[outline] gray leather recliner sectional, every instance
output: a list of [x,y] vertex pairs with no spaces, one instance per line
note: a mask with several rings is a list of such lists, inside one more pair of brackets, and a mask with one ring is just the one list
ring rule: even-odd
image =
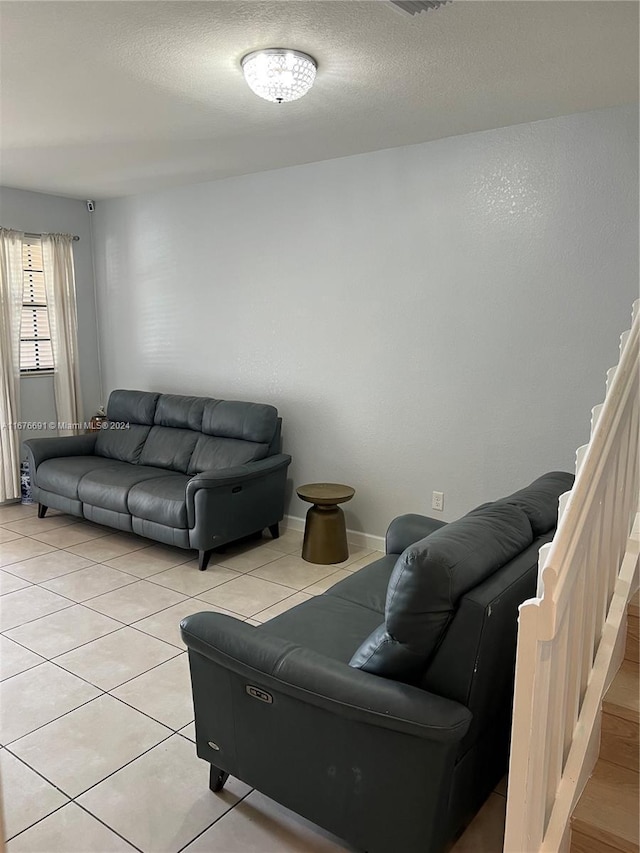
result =
[[269,528],[274,539],[279,535],[278,526],[283,517],[286,473],[292,457],[281,452],[281,420],[273,405],[127,390],[114,390],[109,397],[106,427],[94,434],[55,438],[32,439],[25,442],[29,458],[34,498],[39,502],[39,517],[43,517],[48,507],[178,547],[199,550],[199,569],[205,569],[213,548]]
[[256,627],[219,613],[197,613],[182,620],[182,635],[188,647],[194,700],[197,755],[210,764],[210,789],[220,791],[229,773],[368,853],[441,853],[478,810],[507,769],[519,603],[535,594],[539,546],[551,540],[557,523],[558,497],[573,486],[572,474],[549,473],[514,495],[482,506],[450,524],[411,514],[392,521],[386,536],[386,556],[334,585],[331,589]]

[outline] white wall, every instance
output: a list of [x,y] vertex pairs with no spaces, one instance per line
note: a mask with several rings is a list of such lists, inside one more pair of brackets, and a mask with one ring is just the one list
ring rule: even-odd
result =
[[[73,244],[77,299],[79,363],[84,413],[88,417],[94,413],[101,402],[98,363],[95,305],[95,292],[91,251],[90,222],[84,201],[9,188],[0,187],[0,226],[35,233],[71,233],[81,238]],[[21,421],[42,422],[57,421],[52,376],[23,376],[21,382]],[[46,430],[26,433],[23,438],[53,435],[57,433]]]
[[[548,469],[573,469],[574,450],[588,438],[590,408],[603,399],[605,370],[617,361],[618,335],[629,325],[631,304],[638,290],[638,109],[614,108],[320,163],[99,203],[95,214],[98,299],[105,385],[271,402],[284,417],[285,448],[293,455],[292,482],[337,481],[352,484],[358,492],[347,508],[349,527],[380,535],[394,516],[407,511],[430,513],[431,490],[445,491],[445,519],[454,518],[477,504],[520,487]],[[300,517],[307,507],[293,495],[289,512]]]

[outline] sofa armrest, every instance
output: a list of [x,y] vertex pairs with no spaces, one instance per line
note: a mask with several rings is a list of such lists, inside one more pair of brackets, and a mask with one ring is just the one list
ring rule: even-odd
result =
[[405,514],[394,519],[389,526],[385,539],[386,554],[401,554],[406,548],[447,524],[433,518],[415,514]]
[[71,456],[82,456],[93,455],[98,434],[96,432],[91,434],[72,436],[32,439],[25,441],[24,445],[28,453],[32,475],[41,463],[46,460],[52,458]]
[[227,493],[231,490],[247,496],[254,492],[258,505],[265,498],[257,495],[266,488],[268,490],[286,477],[286,469],[292,460],[288,454],[276,454],[258,461],[228,468],[209,470],[196,475],[187,482],[186,493],[187,516],[189,528],[193,528],[196,523],[196,504],[200,505],[200,512],[212,516],[203,523],[209,523],[218,512],[228,512],[231,506],[227,498]]
[[258,461],[228,468],[209,470],[196,475],[187,483],[187,496],[202,488],[211,489],[223,487],[232,484],[245,482],[252,479],[265,476],[273,472],[287,467],[291,461],[291,457],[287,454],[277,454]]
[[189,648],[224,668],[258,682],[260,688],[282,693],[349,719],[438,742],[459,742],[468,730],[473,714],[463,705],[410,685],[372,675],[280,638],[271,636],[233,617],[211,612],[203,612],[189,616],[181,622],[182,638]]

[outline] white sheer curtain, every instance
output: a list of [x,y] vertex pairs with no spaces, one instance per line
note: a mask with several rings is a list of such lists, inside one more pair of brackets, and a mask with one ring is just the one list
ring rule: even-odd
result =
[[[42,241],[44,278],[53,351],[54,371],[54,390],[58,423],[80,423],[82,419],[78,357],[75,279],[71,235],[43,234]],[[74,429],[59,429],[60,436],[74,434]]]
[[21,432],[12,426],[20,420],[20,331],[23,291],[23,272],[22,255],[23,233],[11,230],[0,228],[0,503],[20,497],[20,444]]

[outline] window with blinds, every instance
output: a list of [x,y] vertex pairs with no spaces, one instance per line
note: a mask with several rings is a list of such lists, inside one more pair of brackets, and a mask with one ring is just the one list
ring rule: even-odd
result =
[[20,373],[34,373],[53,370],[54,364],[43,271],[42,246],[40,237],[25,237],[23,243],[23,300],[21,324],[20,357]]

